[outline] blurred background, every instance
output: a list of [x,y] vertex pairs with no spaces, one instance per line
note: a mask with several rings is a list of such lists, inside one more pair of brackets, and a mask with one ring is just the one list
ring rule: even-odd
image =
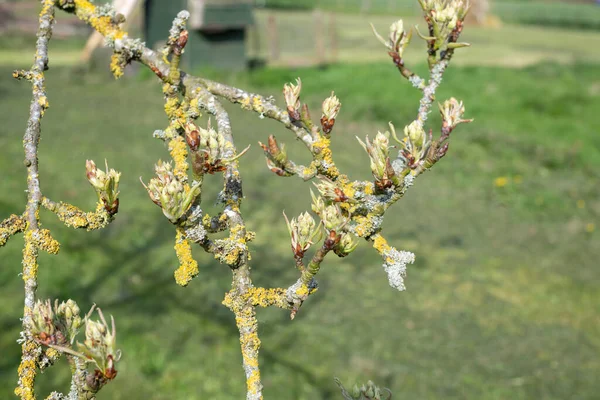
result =
[[[597,399],[600,392],[600,239],[600,113],[600,6],[593,1],[490,1],[475,8],[462,37],[474,46],[458,50],[438,92],[438,101],[454,96],[465,101],[466,116],[476,121],[453,132],[449,153],[430,173],[424,174],[388,214],[383,229],[392,245],[417,254],[408,272],[406,293],[390,288],[377,253],[364,244],[346,259],[328,259],[317,278],[321,289],[305,303],[294,321],[279,309],[259,310],[263,380],[266,399],[340,399],[333,376],[348,386],[370,379],[393,390],[394,399]],[[112,225],[99,232],[73,231],[62,226],[52,214],[44,212],[41,219],[63,246],[58,256],[41,255],[39,297],[76,300],[83,310],[95,303],[117,320],[118,342],[123,354],[117,379],[100,392],[103,399],[241,399],[245,391],[237,331],[231,313],[220,303],[230,284],[230,270],[195,248],[201,274],[184,290],[175,284],[174,231],[138,181],[150,179],[155,161],[169,157],[162,143],[152,138],[153,130],[166,127],[161,88],[151,73],[134,65],[118,83],[108,74],[108,51],[95,49],[88,28],[60,11],[51,45],[47,85],[50,107],[44,119],[40,154],[42,190],[49,197],[92,210],[96,198],[85,177],[85,159],[104,160],[122,173],[120,212]],[[264,94],[282,104],[281,85],[301,76],[304,100],[317,117],[322,100],[334,90],[343,105],[331,139],[337,165],[353,179],[370,179],[368,158],[354,138],[386,129],[390,120],[400,129],[415,118],[419,95],[399,74],[369,28],[369,21],[383,34],[398,17],[424,30],[416,0],[279,0],[186,2],[140,1],[130,11],[128,31],[160,46],[178,9],[192,9],[191,40],[185,55],[187,70]],[[251,244],[255,285],[285,288],[297,278],[282,211],[290,217],[310,208],[309,184],[293,178],[278,178],[267,169],[258,142],[273,134],[288,145],[291,159],[306,163],[308,154],[281,125],[229,106],[238,147],[253,146],[241,160],[245,197],[242,210],[257,239]],[[26,198],[21,136],[26,128],[31,85],[11,79],[12,69],[29,67],[33,58],[38,1],[0,1],[0,219],[23,210]],[[0,398],[12,398],[20,355],[19,336],[24,291],[19,277],[22,240],[16,236],[0,252]],[[54,389],[68,392],[69,370],[61,361],[36,381],[42,397]],[[416,35],[407,52],[407,64],[425,76],[425,45]],[[206,209],[210,211],[221,181],[215,176],[205,184]],[[434,115],[429,124],[435,131],[440,119]]]

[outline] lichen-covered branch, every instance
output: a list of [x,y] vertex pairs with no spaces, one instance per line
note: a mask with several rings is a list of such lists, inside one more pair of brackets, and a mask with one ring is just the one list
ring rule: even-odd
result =
[[42,201],[42,206],[52,212],[67,226],[74,228],[82,228],[89,231],[104,228],[111,222],[113,216],[108,213],[102,203],[98,203],[95,212],[85,212],[73,205],[61,202],[56,202],[44,197]]
[[18,233],[23,232],[26,228],[26,222],[23,216],[18,216],[13,214],[9,217],[0,223],[0,247],[5,245],[9,238],[14,235]]
[[[51,37],[56,0],[42,0],[40,13],[34,62],[30,70],[17,70],[12,75],[17,79],[24,79],[32,83],[32,98],[27,126],[23,140],[25,159],[24,163],[27,169],[27,202],[23,216],[12,215],[0,223],[0,246],[5,244],[9,237],[20,232],[24,232],[23,266],[24,300],[23,330],[19,341],[22,347],[22,354],[18,372],[18,384],[14,393],[24,400],[32,400],[36,399],[34,387],[37,370],[43,371],[55,363],[63,352],[69,352],[76,331],[75,322],[79,311],[74,303],[55,303],[54,307],[48,302],[36,301],[39,249],[56,255],[60,248],[58,241],[53,238],[49,230],[40,228],[39,210],[42,205],[56,213],[66,225],[78,228],[83,227],[94,229],[106,226],[118,209],[118,186],[119,174],[113,170],[102,172],[97,170],[93,162],[89,162],[87,174],[99,197],[99,205],[95,213],[85,213],[73,206],[61,202],[55,203],[43,197],[39,177],[38,148],[41,132],[41,120],[49,104],[46,93],[44,71],[48,69],[48,45]],[[74,394],[68,399],[95,398],[84,393],[90,393],[82,387],[78,394]],[[62,394],[54,391],[46,398],[55,399],[67,398]],[[107,369],[95,375],[106,377]],[[83,379],[89,378],[84,367]]]
[[[44,72],[48,65],[48,44],[52,35],[52,26],[54,22],[54,5],[52,0],[43,0],[40,15],[37,36],[35,59],[32,68],[26,73],[14,73],[15,77],[24,77],[32,83],[33,89],[28,124],[23,140],[27,173],[28,198],[24,218],[26,222],[25,246],[23,252],[23,278],[25,289],[23,324],[24,330],[31,322],[37,286],[38,250],[33,241],[32,233],[39,230],[39,209],[42,198],[40,187],[37,152],[41,128],[41,119],[48,106],[48,101],[46,96]],[[15,394],[25,400],[35,400],[34,385],[36,374],[36,362],[41,352],[41,347],[31,339],[25,338],[22,344],[22,357],[18,372],[19,379]]]
[[[87,0],[42,0],[35,62],[31,70],[15,71],[14,77],[33,82],[33,97],[24,143],[28,180],[28,200],[24,215],[13,215],[0,223],[0,246],[17,233],[24,232],[23,273],[25,296],[22,343],[23,354],[16,393],[23,399],[34,399],[34,381],[37,369],[49,368],[63,353],[71,366],[72,382],[68,396],[53,391],[47,399],[93,399],[101,388],[118,374],[114,365],[120,359],[113,320],[110,327],[98,308],[99,321],[90,320],[94,307],[83,319],[79,315],[79,307],[71,300],[62,303],[36,300],[38,250],[56,254],[60,247],[48,230],[39,228],[39,206],[52,211],[67,226],[90,230],[102,228],[112,221],[119,208],[119,173],[112,169],[99,170],[93,161],[86,161],[86,176],[99,197],[96,211],[85,212],[72,205],[43,197],[40,187],[37,157],[41,118],[48,105],[44,87],[44,71],[48,64],[47,48],[56,7],[74,14],[101,34],[114,52],[109,68],[118,79],[127,65],[134,60],[148,67],[161,80],[168,126],[152,135],[167,143],[169,162],[156,162],[155,176],[143,184],[149,196],[175,228],[175,252],[179,265],[174,274],[177,285],[187,286],[201,273],[199,265],[192,255],[192,243],[197,244],[232,271],[232,284],[222,303],[234,313],[239,334],[248,400],[263,399],[258,357],[260,346],[256,308],[273,306],[290,311],[292,320],[309,296],[317,291],[317,276],[328,256],[347,257],[364,238],[380,255],[391,287],[405,291],[406,266],[414,261],[414,254],[393,248],[382,235],[382,223],[389,208],[404,196],[416,177],[433,166],[447,153],[451,134],[458,124],[472,121],[463,118],[464,105],[452,97],[439,106],[442,122],[439,137],[434,138],[432,129],[426,127],[436,93],[455,50],[468,45],[458,42],[468,8],[467,0],[419,0],[428,28],[427,34],[416,33],[425,41],[429,68],[428,80],[418,76],[405,65],[404,56],[412,36],[412,30],[405,31],[402,19],[392,24],[388,38],[384,38],[373,29],[402,76],[423,93],[415,119],[404,126],[402,135],[391,122],[387,131],[357,139],[367,154],[373,178],[369,181],[354,181],[340,171],[333,160],[331,142],[341,133],[334,129],[342,104],[333,92],[322,103],[320,118],[314,121],[307,105],[301,101],[302,80],[284,84],[285,107],[276,106],[273,99],[186,73],[179,68],[188,39],[186,27],[189,13],[182,10],[174,20],[163,50],[151,51],[138,39],[130,38],[120,25],[126,20],[109,5],[97,6]],[[304,180],[314,180],[312,212],[318,216],[317,222],[308,211],[290,220],[284,215],[290,235],[293,265],[300,272],[297,280],[286,288],[255,287],[251,279],[249,243],[255,234],[247,229],[242,213],[243,187],[238,160],[247,150],[238,151],[235,145],[232,125],[222,100],[240,105],[244,109],[279,122],[304,144],[313,158],[308,165],[296,164],[287,152],[283,142],[270,135],[266,143],[259,143],[265,154],[268,168],[278,176],[297,176]],[[216,199],[223,209],[212,217],[202,210],[204,176],[222,173],[222,189]],[[85,321],[86,340],[74,347],[74,338]],[[198,122],[204,112],[210,116],[209,121]],[[214,239],[214,233],[227,232],[224,238]],[[95,367],[88,372],[87,363]]]

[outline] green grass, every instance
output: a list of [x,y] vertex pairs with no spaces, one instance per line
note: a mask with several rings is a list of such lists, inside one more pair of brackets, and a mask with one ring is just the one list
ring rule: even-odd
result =
[[492,10],[494,14],[499,16],[503,21],[514,23],[534,25],[553,26],[561,28],[576,29],[600,30],[600,6],[593,4],[576,4],[562,3],[524,2],[511,2],[507,1],[494,4]]
[[[345,385],[368,379],[391,388],[397,399],[595,399],[600,389],[600,298],[598,280],[600,194],[598,166],[600,162],[600,81],[596,65],[547,64],[521,69],[458,67],[449,69],[438,99],[453,95],[465,101],[468,116],[477,121],[454,132],[448,156],[415,183],[404,199],[391,210],[383,228],[393,245],[416,253],[417,262],[409,269],[406,292],[400,293],[389,287],[376,252],[364,245],[348,258],[328,260],[319,275],[320,290],[304,306],[293,322],[281,310],[260,310],[263,373],[266,399],[340,399],[332,377],[339,376]],[[80,232],[61,227],[52,214],[42,213],[44,224],[63,245],[59,256],[41,255],[39,297],[74,298],[84,309],[96,303],[117,320],[119,346],[124,352],[117,379],[102,391],[100,399],[240,399],[245,395],[237,334],[231,313],[220,303],[230,281],[229,270],[197,250],[201,273],[186,290],[176,286],[171,275],[176,266],[173,229],[148,198],[137,177],[150,178],[154,161],[168,156],[162,143],[151,138],[152,131],[166,126],[160,88],[153,79],[130,79],[113,83],[96,76],[76,77],[68,69],[52,68],[47,72],[50,107],[44,119],[40,155],[42,187],[47,196],[90,209],[95,197],[84,176],[85,159],[104,160],[122,172],[121,209],[113,225],[100,232]],[[333,88],[344,103],[333,134],[334,154],[340,168],[356,178],[369,178],[368,159],[354,138],[385,129],[389,120],[400,128],[414,117],[418,95],[387,63],[293,70],[271,69],[241,75],[210,74],[281,99],[281,84],[301,75],[306,99],[317,116],[320,102]],[[229,106],[238,146],[254,145],[241,162],[246,197],[242,210],[257,238],[253,245],[253,273],[258,286],[287,286],[297,278],[281,211],[293,215],[310,207],[309,184],[274,176],[266,169],[257,142],[272,134],[289,145],[290,156],[306,162],[307,152],[279,125]],[[10,79],[10,69],[0,70],[0,215],[22,212],[25,200],[25,175],[21,145],[30,97],[30,85]],[[0,349],[0,398],[11,398],[19,356],[18,336],[23,292],[20,276],[21,237],[15,237],[0,252]],[[40,397],[55,388],[67,390],[68,370],[62,361],[39,378]],[[216,177],[206,201],[209,210],[220,183]],[[503,188],[493,184],[498,177],[508,178]]]
[[[504,22],[516,24],[553,26],[565,29],[579,29],[600,30],[600,7],[594,4],[573,4],[567,1],[548,1],[532,0],[528,1],[502,0],[490,1],[492,14],[497,16]],[[372,0],[368,1],[360,0],[266,0],[265,6],[274,9],[308,10],[315,8],[332,11],[351,13],[365,12],[369,14],[378,14],[387,15],[394,13],[410,16],[420,16],[422,12],[416,0]]]

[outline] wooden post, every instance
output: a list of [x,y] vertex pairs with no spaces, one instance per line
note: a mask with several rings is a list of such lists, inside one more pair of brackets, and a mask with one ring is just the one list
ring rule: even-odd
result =
[[316,58],[317,64],[321,65],[326,63],[326,55],[325,42],[324,38],[325,38],[323,26],[323,14],[320,10],[316,9],[313,13],[314,25],[314,32],[315,44]]
[[276,17],[274,14],[270,14],[267,20],[267,26],[269,49],[269,55],[270,61],[278,61],[280,56],[279,41]]
[[482,25],[486,23],[487,18],[490,8],[490,4],[489,0],[471,0],[471,9],[469,15],[469,19],[479,25]]
[[365,13],[370,11],[372,4],[372,0],[363,0],[362,3],[361,9],[361,13]]
[[338,42],[336,26],[336,14],[332,12],[329,15],[329,48],[330,62],[337,63],[338,51]]

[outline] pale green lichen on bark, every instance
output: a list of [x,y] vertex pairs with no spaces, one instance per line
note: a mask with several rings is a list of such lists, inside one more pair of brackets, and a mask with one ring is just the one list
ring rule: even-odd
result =
[[[67,226],[89,230],[102,228],[112,221],[118,209],[118,186],[120,174],[112,169],[99,170],[91,160],[86,163],[86,173],[99,198],[96,211],[85,212],[72,205],[43,198],[39,185],[37,153],[41,118],[49,105],[44,86],[44,71],[48,65],[47,48],[56,7],[74,14],[104,36],[114,53],[109,67],[118,79],[129,62],[136,61],[148,67],[161,79],[168,127],[155,131],[154,136],[165,141],[173,164],[158,162],[155,176],[145,185],[151,199],[175,227],[175,253],[180,265],[174,274],[176,283],[185,287],[200,273],[198,262],[193,258],[191,245],[195,242],[232,271],[232,286],[222,303],[234,313],[239,334],[248,400],[263,399],[258,356],[260,345],[256,308],[273,306],[288,310],[292,319],[310,295],[318,290],[316,278],[329,253],[346,258],[359,244],[359,238],[369,241],[381,257],[391,286],[403,291],[406,266],[414,261],[414,254],[394,249],[382,235],[382,224],[388,208],[401,198],[417,177],[436,163],[447,153],[449,136],[458,124],[471,121],[463,118],[464,106],[453,98],[439,105],[442,122],[440,138],[434,138],[425,128],[438,88],[455,50],[467,45],[458,41],[469,4],[463,0],[419,0],[429,31],[428,35],[417,34],[426,42],[429,77],[425,79],[415,74],[405,65],[404,56],[412,36],[400,19],[391,25],[389,37],[385,39],[374,30],[403,77],[422,93],[415,119],[405,126],[403,136],[397,134],[393,124],[385,131],[359,141],[367,153],[373,181],[353,181],[339,170],[334,160],[330,142],[343,133],[334,129],[343,103],[333,92],[323,102],[319,120],[313,122],[308,106],[302,102],[302,80],[284,85],[285,108],[278,107],[271,99],[206,79],[189,75],[179,68],[188,38],[186,22],[190,14],[183,10],[175,18],[165,46],[160,52],[151,51],[139,40],[130,38],[120,25],[124,19],[109,5],[99,7],[86,0],[42,0],[35,64],[30,70],[15,71],[14,77],[32,82],[33,92],[29,122],[24,142],[28,177],[28,203],[23,216],[13,215],[0,223],[0,246],[17,233],[24,232],[23,273],[25,292],[21,364],[19,368],[19,383],[15,393],[23,399],[35,399],[34,386],[36,370],[48,368],[64,353],[71,366],[72,382],[69,398],[94,398],[99,389],[116,376],[115,364],[121,355],[115,348],[114,320],[110,329],[99,309],[100,322],[90,320],[91,311],[86,317],[86,340],[77,351],[71,347],[74,326],[81,323],[78,307],[71,301],[60,305],[35,301],[39,249],[55,255],[60,247],[48,230],[40,228],[39,210],[42,206],[51,211]],[[280,176],[297,176],[305,181],[318,178],[312,206],[318,222],[307,212],[288,221],[294,267],[299,271],[298,280],[286,288],[254,287],[250,274],[251,255],[248,245],[255,235],[248,230],[240,208],[244,197],[238,159],[246,153],[235,148],[229,115],[221,104],[222,99],[237,104],[245,109],[280,122],[305,145],[312,159],[307,166],[294,163],[284,146],[272,134],[262,146],[269,170]],[[205,175],[222,174],[223,186],[216,200],[224,208],[212,218],[202,210],[202,189]],[[195,123],[204,111],[213,119],[205,128]],[[93,374],[88,374],[84,360],[92,360],[97,367]],[[213,239],[214,233],[228,231],[226,238]],[[68,397],[54,391],[48,398],[57,399]],[[398,155],[394,158],[390,152],[398,147]],[[315,243],[312,257],[307,253]],[[46,320],[57,322],[46,326]]]

